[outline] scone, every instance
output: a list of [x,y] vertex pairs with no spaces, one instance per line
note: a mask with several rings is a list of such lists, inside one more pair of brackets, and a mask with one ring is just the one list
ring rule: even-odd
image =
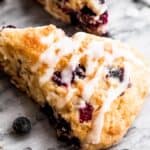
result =
[[24,91],[42,106],[56,129],[59,138],[67,141],[71,141],[76,145],[75,149],[92,150],[97,150],[107,148],[120,141],[130,127],[141,108],[145,97],[148,93],[150,88],[149,77],[149,68],[148,64],[137,50],[121,43],[118,41],[106,38],[99,37],[81,32],[75,34],[71,37],[69,37],[61,30],[52,25],[34,28],[18,29],[5,28],[0,31],[0,65],[3,66],[3,70],[11,77],[13,83],[20,89]]
[[37,0],[42,4],[43,4],[45,8],[50,14],[59,19],[67,23],[71,23],[79,26],[89,32],[96,34],[105,34],[106,30],[107,32],[108,15],[107,8],[105,2],[105,0]]

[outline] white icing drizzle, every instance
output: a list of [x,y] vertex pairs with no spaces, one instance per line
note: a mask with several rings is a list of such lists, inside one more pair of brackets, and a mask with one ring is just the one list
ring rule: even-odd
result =
[[89,74],[94,72],[95,68],[99,65],[98,64],[97,60],[102,57],[104,56],[104,47],[102,43],[97,41],[91,41],[91,43],[89,43],[89,44],[86,50],[85,49],[85,54],[88,55],[88,61],[86,69],[86,74],[89,75]]
[[[72,53],[80,47],[81,43],[84,39],[86,35],[84,33],[80,32],[74,35],[73,38],[68,38],[70,37],[65,36],[64,32],[60,31],[62,30],[57,30],[58,33],[54,33],[57,35],[51,34],[47,37],[43,37],[41,40],[42,43],[45,44],[49,45],[49,47],[40,57],[40,59],[38,63],[33,66],[33,70],[35,70],[39,67],[41,63],[44,63],[48,65],[48,68],[45,73],[40,79],[40,83],[41,85],[45,83],[49,80],[52,75],[54,71],[54,68],[60,59],[61,58],[66,55]],[[72,70],[78,62],[79,58],[79,56],[77,55],[73,56],[73,58],[71,59],[69,67],[62,72],[63,80],[65,80],[67,84],[69,84],[69,80],[71,80]],[[58,41],[56,42],[53,41],[54,37],[55,36],[59,37],[58,38]],[[59,48],[59,51],[56,55],[56,50],[58,50]],[[68,76],[68,80],[67,78]]]
[[[75,50],[75,46],[74,43],[71,38],[64,36],[66,37],[62,37],[59,41],[58,39],[58,42],[56,42],[50,45],[50,47],[41,55],[40,60],[41,63],[44,63],[48,65],[48,68],[45,73],[40,79],[40,83],[41,85],[45,83],[49,80],[52,75],[54,71],[54,68],[60,59],[61,58],[66,55],[69,54],[70,54]],[[56,54],[56,50],[60,50],[57,52]]]
[[[77,89],[71,85],[72,72],[78,64],[79,66],[79,61],[82,56],[87,55],[88,61],[86,68],[86,73],[87,77],[83,81],[83,87],[82,97],[84,102],[89,101],[95,90],[98,85],[102,72],[103,74],[106,66],[112,64],[115,58],[121,57],[125,57],[125,64],[124,68],[125,70],[125,74],[124,81],[118,84],[117,88],[110,87],[106,94],[107,95],[104,100],[104,103],[96,119],[94,120],[92,129],[88,137],[88,142],[93,144],[97,144],[100,142],[100,138],[103,127],[105,114],[109,109],[114,100],[123,92],[125,91],[129,83],[130,71],[130,67],[127,61],[131,61],[133,63],[140,65],[144,65],[140,59],[136,58],[131,52],[127,50],[130,48],[123,48],[118,46],[119,44],[110,40],[110,42],[112,45],[112,54],[104,50],[104,45],[102,41],[96,40],[91,40],[88,44],[86,49],[82,52],[77,52],[81,46],[82,41],[86,38],[87,34],[81,32],[76,34],[71,38],[68,37],[62,34],[56,42],[53,41],[55,35],[50,35],[41,39],[42,43],[49,45],[49,47],[40,57],[39,62],[32,68],[36,69],[43,63],[47,64],[48,67],[43,75],[40,79],[41,85],[48,81],[51,77],[54,71],[55,66],[62,57],[68,54],[73,54],[71,59],[68,65],[62,72],[62,81],[68,84],[68,93],[60,105],[58,102],[58,108],[62,108],[74,96]],[[105,62],[99,66],[98,59],[105,56]],[[88,78],[88,74],[89,76],[92,72],[96,71],[94,76],[90,81]],[[81,105],[85,103],[81,103]]]
[[71,86],[72,74],[76,67],[79,63],[79,60],[81,56],[80,54],[74,54],[71,59],[67,67],[68,68],[65,68],[62,72],[62,82],[63,80],[66,84],[67,83],[68,86]]
[[79,33],[78,33],[73,36],[73,40],[76,46],[75,50],[71,59],[67,67],[68,68],[65,68],[62,72],[62,81],[66,83],[67,83],[68,87],[68,93],[66,97],[66,100],[62,102],[64,103],[60,105],[62,106],[60,107],[59,105],[59,108],[63,108],[67,102],[71,100],[77,90],[78,89],[76,89],[71,86],[72,74],[72,73],[75,69],[79,63],[79,61],[83,54],[78,52],[79,47],[80,47],[82,42],[85,38],[85,34],[81,32]]
[[101,73],[102,73],[104,66],[102,66],[104,65],[100,66],[97,72],[96,73],[96,74],[92,80],[86,82],[84,86],[84,90],[83,91],[82,96],[85,101],[89,101],[91,97],[94,92],[96,86],[98,85]]
[[[64,82],[71,86],[70,84],[72,77],[72,72],[79,63],[80,58],[85,55],[88,55],[88,63],[86,69],[86,73],[87,75],[94,72],[94,70],[98,67],[98,63],[97,61],[100,57],[104,56],[104,47],[102,43],[97,41],[92,41],[88,46],[86,50],[81,54],[75,53],[74,54],[72,58],[69,63],[68,67],[64,70],[63,70],[62,74],[62,78]],[[104,67],[99,67],[99,69],[96,74],[94,78],[92,80],[88,81],[87,80],[83,83],[87,83],[84,85],[84,89],[82,95],[82,96],[84,100],[89,101],[90,98],[94,91],[94,87],[98,84],[99,77],[102,71],[102,68]]]
[[88,141],[89,142],[93,144],[98,144],[100,142],[100,138],[104,122],[104,116],[107,111],[109,111],[109,109],[114,100],[116,100],[117,97],[121,95],[121,93],[125,91],[128,86],[128,85],[130,81],[130,67],[127,62],[124,67],[125,68],[125,72],[124,81],[116,88],[115,89],[111,87],[108,91],[106,99],[105,98],[104,103],[98,114],[98,117],[97,115],[96,119],[93,124],[93,127],[90,133],[89,132]]
[[[76,67],[79,63],[79,59],[81,58],[82,54],[79,54],[78,51],[79,47],[80,47],[82,42],[85,38],[87,36],[83,33],[81,32],[74,35],[73,38],[65,37],[61,37],[61,41],[60,39],[57,43],[53,43],[48,50],[43,53],[40,58],[40,63],[43,62],[47,64],[48,64],[48,68],[42,77],[40,77],[40,83],[42,84],[48,81],[52,75],[54,71],[54,68],[58,62],[60,58],[68,54],[69,54],[73,53],[72,57],[67,67],[61,73],[62,77],[62,81],[67,84],[68,88],[67,87],[68,93],[65,98],[65,100],[61,101],[61,104],[57,104],[58,108],[63,108],[68,101],[72,98],[77,90],[71,86],[72,74],[72,72]],[[58,54],[55,53],[55,50],[59,48],[59,50],[60,50]],[[47,39],[44,41],[48,41]],[[49,35],[48,39],[50,37]]]
[[43,37],[41,38],[41,42],[44,44],[48,44],[49,45],[53,43],[54,41],[54,34],[52,32],[49,36],[48,34],[48,37]]

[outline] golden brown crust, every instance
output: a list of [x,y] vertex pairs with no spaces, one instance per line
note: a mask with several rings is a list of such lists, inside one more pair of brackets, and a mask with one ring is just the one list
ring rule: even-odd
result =
[[[0,63],[4,68],[5,72],[12,76],[12,81],[20,88],[28,93],[35,101],[41,105],[48,103],[66,120],[71,124],[72,134],[80,139],[81,143],[83,149],[91,150],[95,150],[109,147],[119,142],[126,132],[131,125],[141,108],[144,101],[144,97],[147,95],[148,91],[150,85],[147,80],[149,76],[149,72],[145,69],[147,68],[145,61],[139,52],[119,42],[110,39],[98,37],[89,34],[77,33],[71,38],[75,39],[77,36],[77,42],[84,34],[85,38],[79,45],[79,49],[77,52],[81,53],[87,50],[89,44],[92,40],[97,41],[104,44],[104,49],[112,55],[114,44],[118,49],[125,50],[132,50],[132,54],[140,61],[134,60],[139,63],[132,62],[132,60],[127,60],[131,68],[131,74],[130,76],[131,84],[129,84],[127,89],[116,98],[110,106],[110,109],[104,115],[104,123],[101,135],[99,135],[101,140],[98,144],[92,144],[88,142],[87,138],[93,127],[93,124],[105,102],[103,98],[107,92],[107,91],[110,86],[112,81],[106,81],[104,78],[100,79],[98,86],[95,90],[90,101],[94,108],[93,117],[91,121],[83,123],[79,122],[79,111],[76,107],[76,104],[82,100],[81,95],[84,85],[82,80],[79,80],[73,85],[77,90],[72,99],[66,103],[64,107],[60,108],[60,104],[66,101],[66,97],[69,91],[68,89],[58,85],[50,80],[42,85],[39,82],[40,77],[44,74],[48,67],[48,64],[44,63],[35,71],[33,69],[37,64],[41,55],[49,48],[49,45],[41,42],[41,38],[46,37],[53,34],[56,41],[62,39],[67,36],[61,32],[62,35],[59,38],[59,32],[57,33],[58,29],[51,25],[43,27],[22,29],[5,29],[0,32]],[[68,65],[71,58],[70,54],[65,57],[60,58],[56,68],[60,70],[64,68]],[[120,57],[114,60],[112,65],[118,66],[122,66],[125,58]],[[98,62],[100,67],[105,60],[106,61],[104,57],[101,57]],[[88,60],[85,56],[79,61],[83,64]],[[141,72],[141,65],[144,64],[143,69]],[[90,76],[88,77],[92,78],[94,74]],[[55,43],[51,43],[52,46]],[[75,55],[73,51],[73,55]]]

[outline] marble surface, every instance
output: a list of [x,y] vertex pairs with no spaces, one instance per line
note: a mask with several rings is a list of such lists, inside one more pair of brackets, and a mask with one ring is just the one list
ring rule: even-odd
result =
[[[50,126],[46,118],[40,111],[37,105],[32,102],[27,96],[19,91],[14,87],[10,84],[9,79],[0,72],[0,150],[66,150],[68,149],[64,144],[57,141],[54,130]],[[122,40],[129,43],[134,46],[138,48],[145,54],[147,58],[150,58],[150,0],[146,0],[140,1],[140,0],[136,3],[129,0],[107,0],[109,5],[110,19],[109,32],[113,38]],[[37,3],[32,0],[27,0],[23,1],[19,0],[6,0],[0,3],[0,25],[12,24],[21,27],[43,25],[51,23],[55,24],[59,27],[63,28],[69,35],[77,31],[74,27],[64,24],[56,20],[47,14]],[[142,111],[122,141],[118,145],[111,148],[111,150],[150,150],[150,116],[149,118],[150,110],[150,98],[147,98]],[[30,135],[23,136],[19,137],[14,134],[11,128],[12,123],[15,118],[22,115],[30,118],[32,123],[33,128]]]

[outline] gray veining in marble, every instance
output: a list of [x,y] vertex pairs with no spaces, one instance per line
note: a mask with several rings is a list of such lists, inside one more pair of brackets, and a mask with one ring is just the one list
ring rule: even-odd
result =
[[[9,79],[0,72],[0,150],[67,150],[67,147],[63,144],[57,141],[54,130],[50,126],[46,118],[40,111],[37,105],[32,102],[27,96],[19,91],[14,87],[10,84]],[[134,3],[130,0],[107,0],[109,5],[110,19],[109,31],[113,38],[121,40],[127,42],[136,47],[140,49],[146,56],[146,57],[150,58],[150,0],[145,0]],[[62,28],[69,34],[76,32],[78,30],[73,27],[69,25],[66,25],[48,15],[37,3],[32,0],[5,0],[4,2],[0,2],[0,25],[11,24],[15,25],[19,27],[34,26],[43,25],[52,23]],[[150,116],[149,118],[150,110],[150,101],[146,101],[141,112],[136,120],[122,141],[117,145],[110,149],[112,150],[150,150]],[[19,137],[14,134],[11,128],[11,124],[16,117],[24,115],[30,118],[32,123],[33,128],[30,135],[23,136]]]

